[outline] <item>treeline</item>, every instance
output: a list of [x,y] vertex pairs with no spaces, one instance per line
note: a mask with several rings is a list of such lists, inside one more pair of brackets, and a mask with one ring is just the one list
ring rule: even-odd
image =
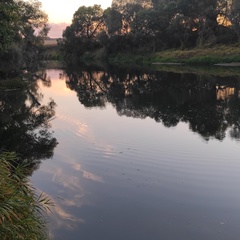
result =
[[120,3],[113,1],[112,7],[104,10],[98,4],[91,7],[82,6],[73,14],[72,24],[64,30],[62,39],[60,45],[65,56],[71,59],[77,58],[87,51],[95,51],[98,49],[103,49],[106,56],[119,53],[139,53],[154,52],[174,48],[179,48],[184,49],[198,47],[210,47],[219,44],[230,44],[238,42],[240,38],[240,7],[237,1],[221,0],[174,0],[170,1],[166,0],[144,0],[139,3]]
[[30,69],[35,68],[39,46],[43,43],[43,39],[47,34],[49,29],[47,25],[48,18],[46,14],[41,10],[41,3],[36,0],[29,1],[17,0],[1,0],[0,3],[0,79],[12,76],[19,74],[19,71],[23,69]]

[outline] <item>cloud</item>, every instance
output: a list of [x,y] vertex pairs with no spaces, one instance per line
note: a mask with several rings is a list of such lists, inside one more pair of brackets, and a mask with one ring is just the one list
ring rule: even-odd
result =
[[101,177],[97,175],[87,171],[83,171],[83,177],[90,180],[98,182],[103,182],[102,178]]
[[50,29],[48,36],[51,38],[61,38],[62,36],[63,30],[65,30],[67,26],[71,25],[70,24],[65,22],[61,23],[49,23]]

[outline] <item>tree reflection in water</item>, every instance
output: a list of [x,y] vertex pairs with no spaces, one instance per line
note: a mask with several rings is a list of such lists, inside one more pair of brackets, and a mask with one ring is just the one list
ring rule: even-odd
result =
[[[49,130],[51,120],[55,114],[55,103],[52,99],[45,105],[41,105],[43,95],[38,92],[38,86],[36,81],[29,81],[28,87],[15,91],[2,91],[0,95],[0,148],[5,151],[13,151],[20,155],[21,159],[28,163],[30,175],[39,165],[41,160],[53,157],[53,151],[57,144],[57,140],[52,136],[52,132]],[[41,72],[33,77],[41,78],[44,82],[45,86],[50,86],[50,79],[46,77],[45,72]]]
[[189,123],[189,128],[194,132],[198,133],[206,140],[213,138],[220,140],[224,139],[228,130],[231,137],[236,140],[240,139],[240,106],[239,91],[240,81],[239,77],[222,77],[211,75],[198,75],[191,73],[179,73],[159,71],[151,71],[112,67],[105,70],[97,67],[85,67],[82,69],[74,70],[70,69],[66,70],[66,84],[72,90],[76,91],[80,102],[86,107],[104,107],[106,102],[110,102],[116,109],[118,114],[136,118],[144,118],[149,117],[158,122],[162,122],[167,127],[171,127],[175,126],[180,122],[184,122]]

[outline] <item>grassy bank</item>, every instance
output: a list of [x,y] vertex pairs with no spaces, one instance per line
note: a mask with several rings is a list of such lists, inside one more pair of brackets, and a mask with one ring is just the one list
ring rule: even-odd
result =
[[117,63],[137,63],[141,64],[164,63],[180,63],[184,64],[205,65],[211,65],[221,63],[225,63],[240,62],[240,43],[235,45],[227,46],[223,45],[217,46],[210,48],[198,48],[187,50],[167,50],[159,52],[152,54],[139,54],[135,55],[129,54],[118,54],[109,58],[110,62]]

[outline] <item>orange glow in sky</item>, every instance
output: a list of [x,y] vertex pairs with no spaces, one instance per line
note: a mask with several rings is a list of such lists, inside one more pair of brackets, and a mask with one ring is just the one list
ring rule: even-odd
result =
[[87,6],[92,6],[95,4],[101,5],[103,9],[107,9],[106,8],[111,6],[112,0],[87,0],[89,1],[77,0],[39,0],[42,4],[42,10],[45,11],[48,15],[50,24],[51,23],[63,23],[63,22],[67,23],[71,23],[71,22],[73,15],[78,8],[84,5]]
[[73,15],[78,9],[80,7],[84,5],[87,6],[92,6],[95,4],[101,5],[102,8],[105,9],[111,6],[112,0],[90,0],[86,1],[80,0],[39,0],[42,4],[42,8],[41,8],[44,12],[48,14],[49,23],[50,29],[48,36],[52,38],[60,38],[62,37],[62,33],[68,25],[70,25],[72,21]]

